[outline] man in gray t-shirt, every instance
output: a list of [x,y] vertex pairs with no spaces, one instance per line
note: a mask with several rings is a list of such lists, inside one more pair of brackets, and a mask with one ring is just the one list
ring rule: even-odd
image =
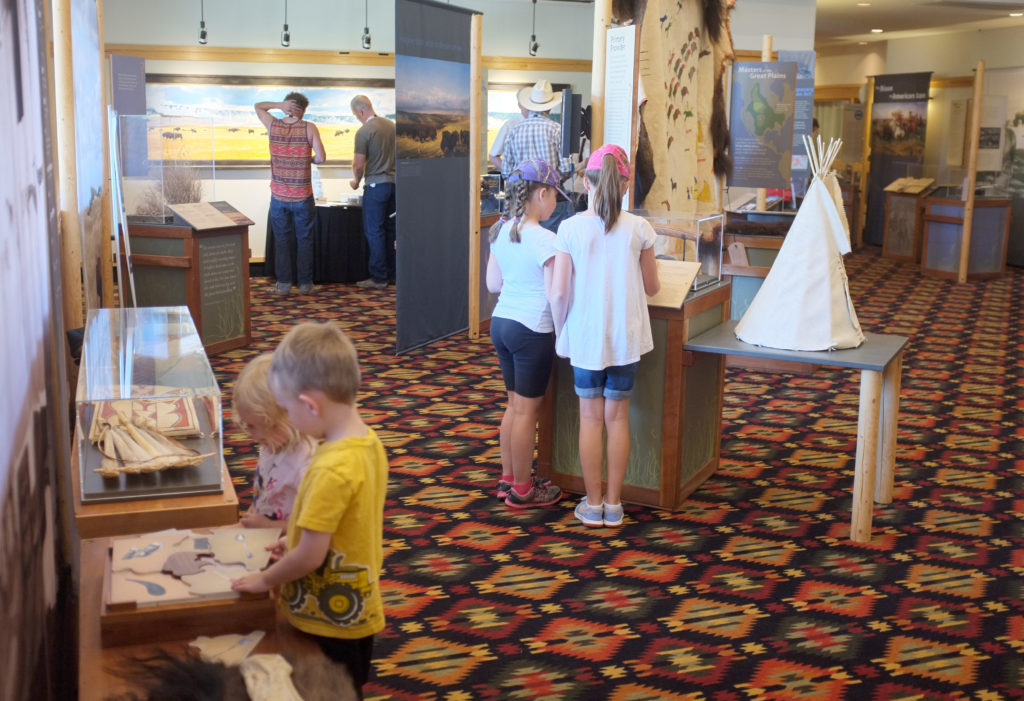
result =
[[353,160],[353,177],[349,185],[356,191],[361,181],[365,179],[362,201],[364,231],[370,251],[369,267],[370,277],[356,284],[360,288],[382,289],[395,279],[395,157],[396,135],[394,122],[376,114],[368,97],[359,94],[351,100],[352,113],[363,124],[356,133]]

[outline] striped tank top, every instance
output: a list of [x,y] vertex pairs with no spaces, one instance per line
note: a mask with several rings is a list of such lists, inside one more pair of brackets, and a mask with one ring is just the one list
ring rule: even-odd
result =
[[311,147],[306,135],[306,122],[301,120],[293,124],[287,124],[278,118],[271,123],[269,131],[269,147],[271,163],[271,190],[273,197],[280,201],[292,202],[305,200],[313,194],[311,179]]

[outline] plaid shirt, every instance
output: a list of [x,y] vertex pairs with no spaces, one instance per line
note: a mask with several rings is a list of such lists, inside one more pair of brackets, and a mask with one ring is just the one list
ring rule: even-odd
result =
[[504,178],[508,177],[520,162],[530,158],[540,158],[558,169],[563,176],[571,172],[571,162],[569,158],[561,158],[559,154],[561,143],[561,129],[559,124],[549,118],[546,113],[532,112],[522,121],[510,129],[506,139],[501,171]]

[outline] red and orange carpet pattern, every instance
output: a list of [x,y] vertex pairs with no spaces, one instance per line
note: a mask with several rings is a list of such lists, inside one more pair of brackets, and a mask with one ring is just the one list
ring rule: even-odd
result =
[[[820,369],[810,377],[730,369],[726,379],[721,468],[675,513],[630,506],[622,529],[585,529],[572,518],[573,496],[553,508],[515,513],[492,496],[499,471],[498,430],[505,395],[489,340],[468,341],[464,333],[399,357],[394,356],[394,294],[335,285],[312,297],[273,298],[254,285],[252,346],[213,358],[227,409],[236,372],[256,353],[271,350],[284,332],[299,320],[336,319],[359,348],[364,374],[361,402],[364,415],[385,440],[392,465],[385,521],[387,630],[378,639],[367,699],[617,699],[627,700],[862,699],[996,700],[1024,698],[1024,319],[1024,272],[1014,269],[1003,279],[965,284],[921,277],[915,266],[887,261],[871,248],[848,256],[847,267],[863,329],[910,336],[903,374],[895,502],[875,509],[873,541],[857,545],[848,540],[859,382],[851,371]],[[241,501],[248,502],[255,448],[226,417],[224,449]]]

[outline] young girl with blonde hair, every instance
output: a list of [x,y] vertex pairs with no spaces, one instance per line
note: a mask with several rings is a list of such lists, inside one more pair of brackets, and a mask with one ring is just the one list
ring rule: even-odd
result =
[[[558,334],[556,353],[571,360],[575,390],[580,399],[579,453],[586,494],[575,509],[575,517],[587,526],[620,526],[624,520],[621,491],[629,456],[629,401],[641,355],[654,349],[646,298],[660,289],[654,250],[655,233],[648,221],[621,209],[621,201],[629,185],[630,169],[627,154],[618,146],[606,145],[590,154],[585,171],[585,186],[589,195],[589,209],[561,223],[558,231],[551,298],[552,317]],[[602,463],[607,462],[607,487],[602,491]]]
[[316,447],[316,440],[298,432],[292,425],[285,410],[274,399],[267,382],[272,355],[265,353],[253,359],[240,373],[234,385],[232,407],[236,423],[250,434],[259,445],[259,455],[254,477],[254,497],[251,507],[241,518],[241,525],[251,528],[260,527],[286,527],[292,509],[299,483]]
[[508,394],[507,407],[502,419],[499,438],[503,473],[497,488],[497,497],[513,508],[548,506],[562,498],[558,487],[531,477],[539,408],[547,387],[554,355],[554,329],[548,300],[555,250],[553,233],[541,227],[540,222],[550,217],[555,208],[560,181],[557,171],[542,159],[529,159],[520,163],[506,181],[506,213],[490,230],[491,249],[486,276],[488,290],[501,294],[492,313],[490,331]]

